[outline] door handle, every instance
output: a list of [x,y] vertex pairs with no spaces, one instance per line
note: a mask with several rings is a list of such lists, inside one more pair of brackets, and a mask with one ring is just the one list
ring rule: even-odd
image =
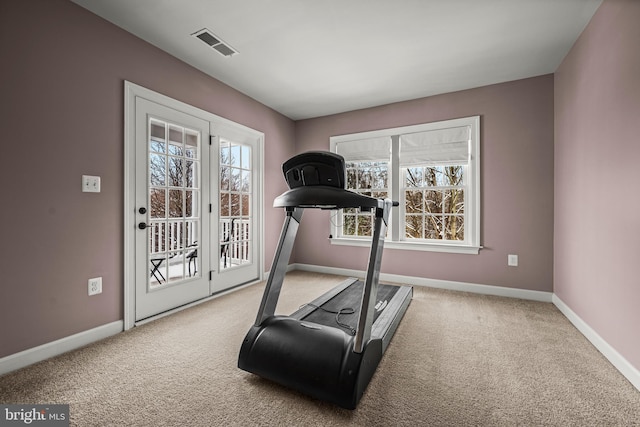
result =
[[145,222],[141,222],[138,224],[138,228],[142,230],[143,230],[147,228],[147,224]]

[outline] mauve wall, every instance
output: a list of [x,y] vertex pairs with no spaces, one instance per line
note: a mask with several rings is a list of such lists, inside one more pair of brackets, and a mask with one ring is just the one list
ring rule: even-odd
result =
[[[484,247],[478,255],[468,255],[386,249],[383,257],[382,272],[428,278],[551,292],[553,268],[553,75],[532,78],[319,118],[296,122],[296,151],[328,149],[330,136],[402,126],[477,115],[481,115],[481,189],[482,195],[481,242]],[[304,215],[296,247],[295,261],[301,263],[362,270],[366,268],[368,249],[331,245],[327,238],[330,232],[328,213],[308,210]],[[507,254],[519,254],[519,267],[507,267]]]
[[[0,5],[0,126],[2,130],[0,180],[1,184],[0,234],[2,243],[0,262],[0,357],[115,321],[123,319],[123,154],[124,79],[130,81],[265,133],[265,200],[269,201],[286,189],[278,167],[293,154],[295,126],[292,121],[83,9],[67,0],[1,0]],[[265,228],[266,270],[273,254],[280,229],[281,212],[266,208]],[[82,174],[102,176],[102,193],[94,194],[81,192]],[[103,294],[87,297],[87,278],[103,276]]]
[[635,367],[640,370],[640,286],[638,268],[640,257],[640,192],[637,187],[640,182],[640,141],[639,136],[640,106],[640,0],[605,0],[555,74],[555,243],[554,291],[570,308]]

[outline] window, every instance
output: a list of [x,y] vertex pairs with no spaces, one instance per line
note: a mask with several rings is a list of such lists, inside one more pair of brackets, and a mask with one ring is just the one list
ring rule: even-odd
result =
[[[386,248],[395,248],[465,253],[479,253],[480,200],[479,167],[479,116],[465,118],[370,132],[331,137],[331,150],[345,157],[348,189],[363,194],[379,198],[389,198],[400,203],[399,207],[392,210],[385,244]],[[332,215],[332,244],[366,245],[372,233],[372,213],[359,211],[355,209],[344,209]]]

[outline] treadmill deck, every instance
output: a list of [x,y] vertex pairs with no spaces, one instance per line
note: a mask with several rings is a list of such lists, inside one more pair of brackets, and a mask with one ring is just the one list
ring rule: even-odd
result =
[[[364,281],[353,278],[349,278],[331,290],[302,307],[289,316],[295,319],[320,325],[337,328],[349,334],[350,330],[345,325],[355,331],[359,317]],[[412,287],[386,284],[380,283],[378,287],[371,335],[371,339],[383,339],[383,352],[389,343],[412,298]],[[343,325],[337,324],[335,312],[351,308],[352,312],[340,314],[339,319]],[[332,312],[325,311],[316,307],[321,307]]]

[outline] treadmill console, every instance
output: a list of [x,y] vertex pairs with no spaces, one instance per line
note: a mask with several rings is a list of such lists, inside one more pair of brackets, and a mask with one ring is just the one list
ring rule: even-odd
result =
[[310,151],[295,156],[285,162],[282,167],[285,178],[290,189],[299,187],[318,186],[326,186],[345,189],[345,180],[346,170],[344,158],[337,154],[329,152],[319,151]]

